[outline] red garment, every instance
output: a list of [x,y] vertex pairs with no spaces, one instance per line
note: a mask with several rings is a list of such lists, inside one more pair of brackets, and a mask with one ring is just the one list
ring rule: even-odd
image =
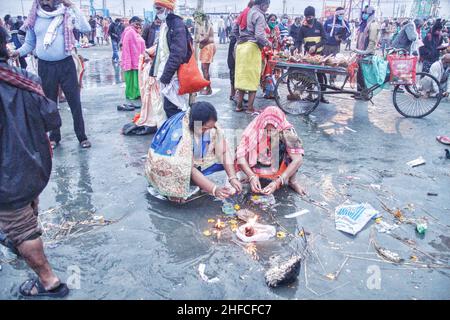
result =
[[45,96],[41,85],[29,79],[23,75],[15,72],[10,69],[0,66],[0,79],[5,82],[15,87],[36,93],[41,96]]
[[268,124],[272,124],[279,133],[287,129],[293,128],[292,124],[288,122],[285,113],[279,108],[275,106],[268,107],[250,123],[244,131],[239,145],[237,149],[237,159],[248,156],[248,162],[251,168],[256,165],[258,156],[258,144],[264,144],[263,138],[265,129]]
[[242,12],[238,17],[237,20],[238,25],[239,23],[240,30],[243,30],[247,28],[247,22],[248,12],[249,12],[251,8],[247,7]]

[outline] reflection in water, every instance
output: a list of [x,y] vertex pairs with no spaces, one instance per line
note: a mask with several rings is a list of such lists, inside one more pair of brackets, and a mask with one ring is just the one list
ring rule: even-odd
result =
[[94,88],[102,86],[109,85],[119,84],[124,82],[123,77],[121,70],[120,65],[111,63],[111,61],[103,59],[104,60],[90,60],[85,63],[85,71],[83,79],[83,88]]
[[79,175],[77,177],[75,173],[76,168],[71,167],[67,167],[66,163],[59,163],[55,165],[55,180],[56,186],[54,189],[56,202],[62,207],[65,208],[64,212],[65,216],[70,214],[71,220],[80,220],[87,219],[89,214],[95,211],[95,207],[92,203],[92,197],[93,191],[91,183],[91,176],[89,170],[89,153],[79,153],[77,159],[79,171]]

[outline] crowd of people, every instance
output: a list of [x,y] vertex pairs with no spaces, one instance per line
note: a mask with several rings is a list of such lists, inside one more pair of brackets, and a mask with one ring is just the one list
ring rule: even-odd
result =
[[[304,151],[301,139],[282,110],[274,105],[258,111],[255,106],[257,89],[262,89],[266,98],[273,98],[273,86],[278,74],[269,62],[275,54],[299,52],[315,55],[337,55],[343,43],[360,56],[373,54],[380,48],[383,53],[391,46],[422,57],[423,69],[435,75],[444,86],[448,80],[450,57],[444,44],[448,42],[448,29],[441,19],[423,21],[412,19],[378,22],[373,6],[364,7],[359,22],[345,20],[345,8],[338,7],[332,16],[322,20],[316,17],[316,9],[311,6],[306,7],[304,14],[291,20],[287,15],[278,16],[269,12],[270,0],[254,0],[237,16],[220,17],[217,29],[219,45],[228,43],[228,64],[231,84],[230,99],[236,102],[235,112],[245,111],[255,117],[245,128],[235,151],[228,143],[220,126],[220,117],[212,104],[205,101],[190,103],[189,94],[197,92],[205,96],[212,95],[210,69],[216,50],[214,25],[206,13],[197,12],[189,24],[175,13],[175,0],[154,0],[156,18],[145,26],[142,19],[136,16],[129,19],[126,26],[121,19],[114,20],[98,17],[85,18],[71,0],[34,0],[29,17],[14,19],[7,15],[0,23],[0,104],[4,115],[0,118],[2,131],[0,152],[12,152],[2,158],[0,177],[0,241],[21,255],[38,276],[25,282],[19,289],[23,296],[63,297],[70,291],[53,272],[45,256],[37,220],[38,198],[50,178],[52,151],[61,141],[61,119],[56,105],[60,89],[64,93],[72,113],[75,134],[82,148],[92,147],[85,130],[80,94],[80,81],[73,55],[77,43],[102,45],[110,41],[112,48],[112,63],[120,63],[126,84],[125,97],[130,100],[141,98],[141,109],[130,130],[143,134],[154,133],[145,166],[145,172],[151,187],[161,196],[178,203],[187,202],[193,185],[219,199],[224,199],[243,191],[242,183],[249,183],[252,193],[270,195],[283,186],[288,186],[302,196],[306,192],[295,177],[303,162]],[[182,68],[190,63],[198,45],[203,87],[198,90],[184,88]],[[37,58],[38,76],[27,72],[24,58],[31,53]],[[209,176],[218,171],[225,171],[229,182],[217,186]],[[322,85],[337,79],[318,73],[318,80]],[[361,90],[365,86],[363,76],[358,72],[358,83]],[[133,105],[122,104],[118,110],[134,110]],[[13,59],[19,59],[21,68],[10,65]],[[15,49],[7,47],[13,41]]]

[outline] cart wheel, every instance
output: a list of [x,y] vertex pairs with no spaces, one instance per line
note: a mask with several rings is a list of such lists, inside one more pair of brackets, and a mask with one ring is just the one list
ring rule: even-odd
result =
[[393,102],[396,109],[400,114],[406,117],[419,118],[425,117],[435,110],[439,104],[442,98],[442,92],[441,88],[437,93],[433,91],[433,87],[440,88],[439,83],[436,78],[429,74],[420,72],[416,74],[416,83],[412,85],[396,85],[393,92]]
[[283,74],[283,76],[278,79],[275,89],[275,99],[278,106],[286,112],[295,115],[307,115],[314,111],[314,109],[318,106],[321,95],[320,86],[318,81],[312,73],[306,73],[296,70],[292,70]]

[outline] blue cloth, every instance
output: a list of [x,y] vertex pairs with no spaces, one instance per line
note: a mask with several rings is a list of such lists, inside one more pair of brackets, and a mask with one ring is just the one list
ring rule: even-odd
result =
[[[57,27],[57,34],[55,39],[48,49],[44,49],[44,37],[53,18],[44,18],[37,16],[34,27],[27,30],[24,44],[18,51],[21,57],[25,56],[35,50],[36,50],[36,54],[39,59],[47,61],[59,61],[64,59],[71,55],[65,52],[64,26],[64,22]],[[76,25],[80,32],[85,33],[90,32],[91,29],[85,18],[79,12],[79,10],[74,10],[75,16],[75,20],[79,22],[79,25]]]
[[[168,156],[173,156],[176,152],[179,143],[182,137],[183,129],[183,119],[185,115],[185,112],[179,112],[164,122],[162,126],[158,130],[155,135],[151,144],[151,149],[158,154]],[[207,131],[202,137],[201,143],[193,143],[193,155],[195,159],[201,159],[206,154],[211,141],[210,135]],[[201,172],[205,175],[209,175],[215,172],[224,170],[223,164],[215,164],[207,168],[201,168]]]
[[285,39],[283,38],[289,36],[289,30],[288,26],[284,25],[283,23],[279,23],[278,25],[280,32],[280,36],[281,40]]
[[185,112],[179,112],[164,122],[162,126],[158,130],[155,135],[151,144],[151,149],[153,149],[155,153],[162,155],[171,156],[175,154],[178,145],[182,137],[182,129],[183,119],[185,115]]

